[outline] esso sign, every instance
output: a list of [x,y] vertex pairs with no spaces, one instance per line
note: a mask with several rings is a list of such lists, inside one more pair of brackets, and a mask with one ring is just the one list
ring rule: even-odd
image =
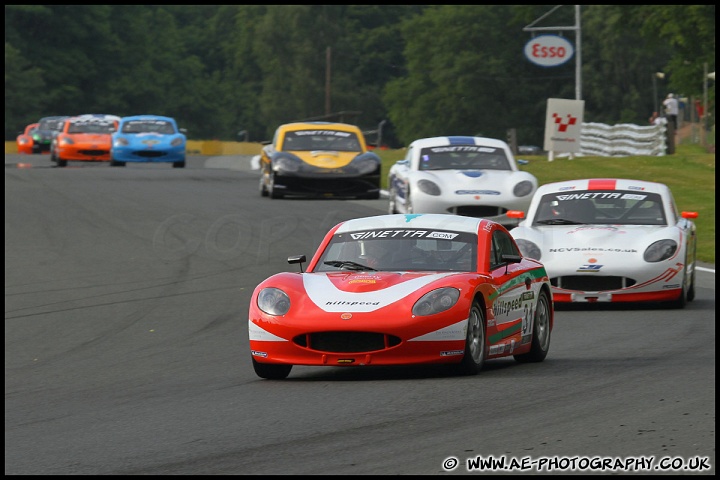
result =
[[574,47],[566,38],[556,35],[542,35],[531,39],[526,44],[524,50],[525,56],[532,62],[540,66],[547,67],[559,66],[570,60],[574,53]]

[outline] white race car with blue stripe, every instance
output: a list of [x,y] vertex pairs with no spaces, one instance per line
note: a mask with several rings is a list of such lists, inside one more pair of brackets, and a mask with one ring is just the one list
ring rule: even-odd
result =
[[464,136],[445,136],[414,140],[408,147],[406,156],[391,167],[388,174],[389,213],[438,213],[487,218],[509,227],[515,226],[518,220],[507,217],[507,210],[526,211],[538,186],[537,178],[528,172],[521,171],[507,142],[491,138]]

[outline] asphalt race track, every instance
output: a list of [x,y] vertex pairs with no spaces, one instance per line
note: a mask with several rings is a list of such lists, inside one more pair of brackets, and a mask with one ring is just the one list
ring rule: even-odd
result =
[[[286,381],[259,379],[252,370],[247,338],[248,301],[253,288],[270,274],[298,268],[285,262],[289,255],[312,254],[325,231],[342,219],[386,213],[386,200],[331,200],[271,199],[259,196],[257,171],[251,170],[249,158],[189,157],[187,168],[176,170],[165,164],[112,168],[105,164],[74,164],[56,169],[47,155],[5,155],[5,475],[318,474],[366,474],[591,473],[590,462],[606,474],[715,473],[715,265],[698,273],[697,298],[685,308],[590,306],[557,310],[549,356],[542,364],[519,364],[511,359],[490,361],[477,377],[455,377],[435,367],[391,368],[295,367]],[[491,471],[472,462],[489,458],[518,461],[516,470]],[[673,465],[694,467],[686,470],[654,469]]]

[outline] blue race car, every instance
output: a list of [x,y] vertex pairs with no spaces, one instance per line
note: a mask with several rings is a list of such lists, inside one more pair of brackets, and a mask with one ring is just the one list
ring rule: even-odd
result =
[[172,163],[174,168],[184,168],[186,164],[186,136],[178,127],[174,118],[154,115],[138,115],[121,118],[118,130],[112,135],[111,166],[124,166],[127,162],[150,163]]

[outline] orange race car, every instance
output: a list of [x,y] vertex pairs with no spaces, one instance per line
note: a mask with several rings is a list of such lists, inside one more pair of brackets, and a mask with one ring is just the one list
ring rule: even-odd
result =
[[26,126],[23,132],[18,135],[16,139],[17,145],[17,150],[19,154],[31,154],[35,153],[33,148],[34,144],[34,140],[32,135],[38,126],[38,123],[33,123]]
[[53,141],[50,150],[51,160],[57,163],[57,167],[66,167],[68,161],[110,162],[110,153],[112,142],[112,133],[117,130],[120,116],[100,114],[87,114],[69,118],[65,121],[62,129]]

